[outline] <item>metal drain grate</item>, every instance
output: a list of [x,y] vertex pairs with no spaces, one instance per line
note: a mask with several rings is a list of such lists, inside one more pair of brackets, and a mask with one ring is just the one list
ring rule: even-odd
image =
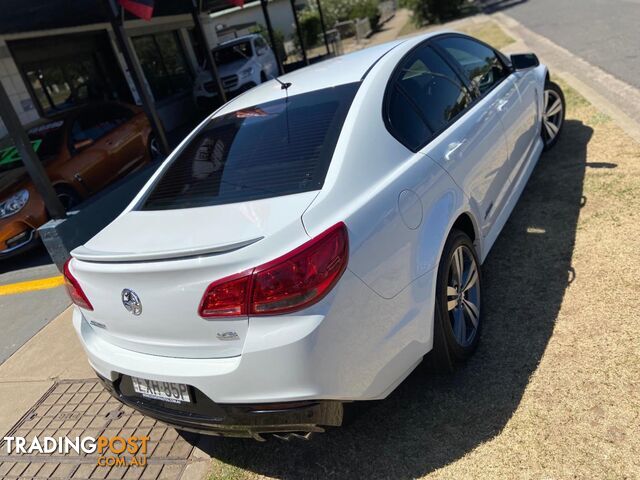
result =
[[90,436],[96,438],[102,435],[109,437],[150,436],[145,466],[97,466],[98,454],[77,454],[73,452],[68,454],[46,453],[25,454],[7,453],[5,440],[0,441],[0,478],[9,480],[26,479],[58,480],[79,479],[179,479],[188,463],[193,447],[173,429],[140,414],[111,397],[96,380],[64,380],[56,383],[22,418],[5,436],[25,437],[29,446],[34,437],[78,437]]

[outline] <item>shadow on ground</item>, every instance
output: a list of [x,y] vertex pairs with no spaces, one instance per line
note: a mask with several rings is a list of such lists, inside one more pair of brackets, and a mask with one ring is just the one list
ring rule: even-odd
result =
[[49,265],[53,263],[49,255],[43,245],[40,244],[31,250],[15,256],[0,261],[0,274],[17,271],[40,266]]
[[288,443],[273,439],[264,444],[249,440],[208,438],[204,443],[209,454],[223,462],[258,474],[287,479],[312,478],[416,478],[457,460],[500,432],[517,409],[530,377],[536,370],[553,330],[566,287],[575,276],[571,264],[577,222],[581,206],[585,203],[583,192],[587,145],[592,135],[592,128],[570,119],[556,148],[543,155],[522,197],[484,266],[484,331],[478,351],[471,361],[453,376],[435,376],[419,368],[387,399],[376,403],[350,425],[316,436],[310,442],[296,441]]
[[510,8],[527,2],[527,0],[482,0],[478,3],[479,7],[483,13],[489,14]]

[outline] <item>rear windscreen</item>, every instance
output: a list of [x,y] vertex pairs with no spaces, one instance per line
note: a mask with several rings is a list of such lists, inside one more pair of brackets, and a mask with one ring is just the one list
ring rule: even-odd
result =
[[200,130],[176,157],[151,188],[142,205],[141,210],[156,210],[198,207],[247,201],[317,190],[322,187],[343,123],[359,84],[353,83],[288,97],[283,93],[282,99],[257,105],[214,118]]

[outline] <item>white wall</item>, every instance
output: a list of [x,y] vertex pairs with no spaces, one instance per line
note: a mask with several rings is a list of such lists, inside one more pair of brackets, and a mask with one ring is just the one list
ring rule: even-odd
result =
[[[226,27],[241,24],[255,22],[260,24],[266,27],[262,10],[259,1],[246,3],[243,9],[238,7],[215,13],[210,15],[208,19],[205,17],[203,23],[212,46],[218,43],[217,38],[215,33],[216,25],[222,25]],[[295,33],[294,19],[289,0],[274,0],[269,3],[268,9],[272,25],[275,30],[279,30],[288,38]]]
[[[27,124],[37,120],[39,116],[25,85],[11,56],[4,40],[0,39],[0,79],[12,103],[15,110],[23,124]],[[0,118],[0,138],[4,137],[7,133],[6,128]]]

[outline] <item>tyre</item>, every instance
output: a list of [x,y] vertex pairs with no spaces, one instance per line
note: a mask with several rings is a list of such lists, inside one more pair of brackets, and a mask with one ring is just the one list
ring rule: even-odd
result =
[[432,355],[432,365],[438,372],[452,372],[458,364],[462,363],[472,355],[478,344],[482,324],[481,303],[481,268],[472,241],[466,233],[453,229],[448,238],[439,264],[436,289],[436,301],[434,313],[434,342]]
[[75,207],[81,202],[81,198],[73,188],[66,186],[63,185],[55,187],[55,191],[58,198],[66,211],[72,210]]
[[560,87],[555,82],[547,81],[545,86],[544,95],[544,109],[543,113],[541,134],[545,151],[553,147],[558,140],[564,123],[566,107],[564,95]]
[[263,83],[267,81],[269,79],[264,71],[261,71],[260,76],[260,82]]

